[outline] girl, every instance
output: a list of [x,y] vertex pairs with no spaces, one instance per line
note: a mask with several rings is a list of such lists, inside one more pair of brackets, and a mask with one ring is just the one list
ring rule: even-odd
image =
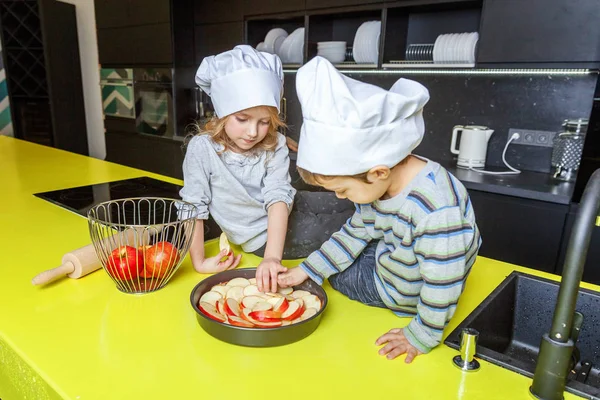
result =
[[190,139],[183,164],[184,186],[180,192],[182,199],[198,206],[200,210],[190,252],[195,270],[200,273],[212,273],[235,268],[242,257],[222,252],[214,257],[206,258],[204,252],[204,231],[203,222],[210,214],[231,242],[241,246],[245,252],[253,252],[263,258],[256,271],[257,286],[263,291],[276,291],[277,274],[288,270],[281,265],[289,215],[296,191],[291,185],[288,150],[285,137],[277,130],[284,125],[279,116],[279,108],[283,90],[283,74],[281,62],[278,56],[257,51],[250,46],[240,45],[229,51],[203,59],[196,75],[196,82],[211,98],[217,116],[205,125],[204,131]]

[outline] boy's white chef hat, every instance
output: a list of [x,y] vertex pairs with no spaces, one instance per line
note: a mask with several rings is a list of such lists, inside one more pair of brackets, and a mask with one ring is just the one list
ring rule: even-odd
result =
[[264,52],[260,52],[247,45],[238,45],[231,50],[212,56],[204,58],[196,73],[195,82],[200,88],[210,96],[217,115],[220,118],[245,109],[262,105],[275,107],[279,110],[283,87],[283,81],[284,77],[280,58],[276,55]]
[[301,105],[303,117],[298,149],[297,166],[314,173],[325,175],[352,175],[365,172],[378,165],[394,166],[412,152],[421,142],[424,132],[423,108],[429,99],[429,92],[425,87],[417,82],[401,78],[388,91],[377,86],[355,80],[343,75],[325,58],[317,56],[298,70],[296,80],[296,89]]

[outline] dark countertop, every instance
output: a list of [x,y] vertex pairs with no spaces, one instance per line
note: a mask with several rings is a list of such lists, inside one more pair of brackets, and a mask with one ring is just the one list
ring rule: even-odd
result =
[[[523,171],[517,175],[493,175],[485,174],[457,167],[455,163],[440,163],[452,174],[462,182],[467,189],[477,190],[485,192],[507,195],[511,196],[567,205],[570,203],[575,186],[575,182],[564,182],[554,179],[550,173],[544,173],[527,171]],[[499,168],[487,167],[486,170],[493,171],[504,171],[507,169]]]

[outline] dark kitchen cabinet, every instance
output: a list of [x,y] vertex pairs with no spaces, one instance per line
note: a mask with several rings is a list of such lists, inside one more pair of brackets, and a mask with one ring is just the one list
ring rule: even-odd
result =
[[355,6],[374,3],[383,3],[383,0],[306,0],[306,9],[314,9],[334,7]]
[[244,11],[245,15],[253,15],[268,14],[289,12],[300,11],[304,11],[305,7],[305,0],[288,0],[284,1],[278,0],[244,0]]
[[600,62],[600,24],[598,20],[600,13],[600,1],[596,0],[485,0],[483,6],[477,59],[477,63],[528,63],[533,64],[556,63],[585,67]]
[[[594,227],[585,263],[582,280],[589,283],[600,284],[600,227]],[[567,249],[570,238],[577,213],[578,204],[573,203],[567,216],[561,249],[557,265],[557,273],[562,274]]]
[[128,65],[135,64],[134,54],[133,50],[134,44],[131,39],[131,34],[132,28],[127,27],[125,28],[111,28],[97,29],[97,35],[99,59],[100,64],[104,66],[109,65]]
[[131,24],[131,10],[128,0],[100,0],[98,1],[94,1],[96,24],[96,28],[105,28],[124,27]]
[[170,22],[170,0],[99,0],[94,2],[97,28],[108,28],[121,27]]
[[226,22],[242,21],[244,18],[244,0],[194,0],[194,20],[195,24],[206,24]]
[[[127,0],[131,11],[131,17],[129,25],[138,25],[153,24],[170,23],[170,0]],[[176,2],[179,0],[173,0]]]
[[482,244],[479,255],[530,268],[550,272],[554,272],[561,245],[561,240],[569,206],[482,192],[469,189],[469,192],[482,238]]
[[244,26],[243,22],[233,22],[231,23],[195,25],[195,46],[196,62],[199,64],[204,57],[226,51],[231,49],[237,45],[244,43]]

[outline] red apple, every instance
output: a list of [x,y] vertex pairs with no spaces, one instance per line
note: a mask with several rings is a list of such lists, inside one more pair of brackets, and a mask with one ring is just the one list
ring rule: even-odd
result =
[[112,277],[119,280],[131,280],[137,278],[143,268],[144,263],[142,254],[135,248],[130,246],[120,246],[113,250],[107,264],[107,270]]
[[169,242],[163,241],[155,244],[146,250],[144,254],[145,276],[150,277],[161,278],[169,274],[179,261],[180,256],[177,248]]

